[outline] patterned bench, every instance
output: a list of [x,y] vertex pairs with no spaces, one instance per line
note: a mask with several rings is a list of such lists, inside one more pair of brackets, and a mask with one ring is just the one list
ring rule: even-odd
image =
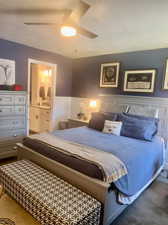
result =
[[9,194],[19,203],[34,217],[42,224],[47,225],[97,225],[100,223],[101,203],[85,193],[61,179],[44,169],[33,163],[27,160],[22,160],[6,165],[0,167],[0,182],[3,186],[6,192]]

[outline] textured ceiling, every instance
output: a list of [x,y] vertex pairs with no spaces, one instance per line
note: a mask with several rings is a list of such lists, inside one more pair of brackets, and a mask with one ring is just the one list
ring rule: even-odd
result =
[[78,0],[0,0],[0,38],[18,42],[30,46],[50,51],[74,58],[105,54],[132,51],[168,47],[168,28],[167,24],[168,18],[168,0],[85,0],[85,2],[90,3],[92,6],[82,18],[80,22],[80,25],[99,35],[97,39],[91,39],[78,35],[76,37],[66,38],[61,36],[58,27],[50,26],[28,26],[24,25],[24,22],[57,22],[61,21],[62,17],[61,15],[50,14],[38,15],[22,15],[2,13],[2,9],[17,9],[21,8],[44,9],[58,9],[67,8],[74,9],[78,3]]

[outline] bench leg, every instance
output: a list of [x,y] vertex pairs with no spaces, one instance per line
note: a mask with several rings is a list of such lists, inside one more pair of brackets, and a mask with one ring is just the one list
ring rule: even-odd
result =
[[5,192],[3,185],[0,185],[0,199],[2,197]]

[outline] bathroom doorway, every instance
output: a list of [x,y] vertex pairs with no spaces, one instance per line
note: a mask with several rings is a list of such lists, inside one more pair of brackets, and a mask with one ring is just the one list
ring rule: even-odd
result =
[[57,68],[56,64],[52,64],[47,62],[38,61],[33,59],[29,59],[28,62],[28,115],[29,133],[32,134],[36,133],[49,132],[53,130],[53,125],[52,121],[54,108],[54,100],[56,89],[56,68]]

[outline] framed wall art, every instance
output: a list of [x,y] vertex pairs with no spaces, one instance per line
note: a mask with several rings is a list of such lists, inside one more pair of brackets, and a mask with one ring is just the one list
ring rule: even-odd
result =
[[155,81],[156,71],[155,69],[150,69],[152,70],[135,70],[125,71],[124,84],[124,91],[131,92],[137,92],[152,93],[154,90],[154,85]]
[[120,64],[119,62],[116,62],[112,63],[107,63],[101,64],[101,68],[100,81],[100,87],[118,87],[119,70]]
[[15,82],[15,61],[11,60],[4,59],[0,59],[0,85],[13,85]]
[[166,61],[166,65],[165,74],[163,82],[163,88],[164,90],[168,90],[168,58]]

